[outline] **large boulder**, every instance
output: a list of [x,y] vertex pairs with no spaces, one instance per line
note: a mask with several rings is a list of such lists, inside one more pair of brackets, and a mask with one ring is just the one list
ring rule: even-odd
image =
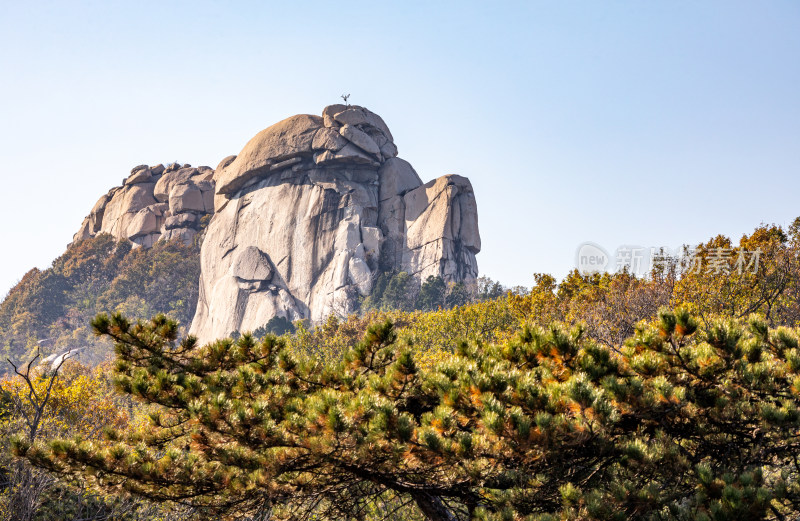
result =
[[248,246],[237,250],[231,268],[231,275],[239,281],[246,283],[260,282],[261,283],[269,281],[272,275],[272,269],[268,255],[263,252],[255,246]]
[[442,276],[447,282],[474,279],[478,274],[474,256],[481,249],[477,223],[477,210],[472,186],[468,179],[455,175],[447,175],[434,180],[408,193],[403,197],[405,209],[405,248],[403,252],[402,263],[408,273],[425,280],[429,276]]
[[349,125],[359,127],[365,127],[375,129],[381,133],[390,141],[394,141],[391,133],[388,127],[380,116],[362,107],[356,106],[350,106],[334,115],[334,120],[343,125]]
[[191,211],[196,212],[202,212],[206,211],[202,192],[198,186],[193,183],[174,186],[169,193],[169,204],[170,212],[174,215]]
[[145,165],[139,165],[143,168],[136,168],[129,177],[125,180],[124,184],[128,185],[132,184],[149,183],[153,181],[153,175],[151,170]]
[[379,171],[380,183],[379,200],[383,201],[398,195],[403,195],[423,184],[417,173],[408,162],[400,158],[392,157],[385,161]]
[[170,193],[174,187],[190,182],[194,176],[200,174],[199,170],[194,168],[180,168],[182,169],[168,171],[158,180],[154,188],[154,197],[160,202],[167,202],[169,198]]
[[159,232],[161,226],[159,220],[159,216],[153,207],[149,206],[138,211],[134,216],[128,226],[126,235],[132,240],[144,235],[155,234]]
[[324,126],[330,128],[338,128],[341,124],[335,120],[335,115],[344,111],[348,109],[349,105],[339,104],[333,104],[335,105],[330,105],[324,108],[322,113],[323,121]]
[[365,132],[353,126],[346,124],[340,128],[340,135],[362,150],[374,156],[379,160],[381,157],[380,148],[376,142]]
[[126,185],[114,193],[106,205],[104,209],[99,233],[109,233],[121,240],[129,238],[127,232],[129,224],[140,210],[157,202],[153,196],[154,183]]
[[164,229],[168,230],[180,228],[194,228],[198,221],[196,214],[192,213],[184,213],[176,215],[171,215],[165,219]]
[[231,193],[237,190],[262,170],[302,154],[309,154],[313,152],[312,145],[316,131],[323,126],[321,117],[308,115],[298,115],[286,119],[260,132],[245,145],[240,154],[217,175],[217,191],[221,193]]
[[325,150],[333,152],[337,152],[348,144],[348,140],[338,132],[330,128],[320,128],[315,134],[312,144],[312,148],[316,151]]

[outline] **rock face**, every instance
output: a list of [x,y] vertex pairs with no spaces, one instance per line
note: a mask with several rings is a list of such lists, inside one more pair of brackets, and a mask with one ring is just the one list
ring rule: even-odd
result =
[[202,217],[213,212],[214,200],[214,171],[209,167],[192,168],[188,165],[172,164],[166,167],[142,165],[133,168],[129,177],[123,180],[123,186],[113,188],[100,198],[84,221],[73,240],[78,241],[103,233],[108,233],[120,240],[129,240],[138,246],[150,247],[158,240],[179,239],[190,245],[197,232]]
[[123,184],[101,197],[75,237],[76,241],[105,232],[147,248],[159,240],[179,239],[191,244],[204,216],[212,214],[201,247],[201,274],[198,306],[190,331],[204,343],[237,331],[253,331],[276,316],[294,320],[307,318],[319,323],[331,314],[345,315],[355,310],[359,296],[370,295],[374,281],[381,272],[406,271],[420,283],[430,276],[442,276],[446,282],[470,281],[479,275],[475,255],[480,249],[476,201],[468,179],[450,174],[424,184],[411,165],[399,158],[390,129],[379,116],[359,106],[334,105],[324,108],[322,116],[296,115],[269,127],[251,139],[237,156],[228,156],[215,168],[172,165],[136,166]]
[[201,250],[200,297],[191,332],[204,342],[238,331],[254,330],[274,316],[321,321],[331,314],[343,315],[353,311],[359,295],[369,295],[376,277],[381,271],[405,271],[422,281],[431,275],[457,282],[474,279],[478,273],[475,255],[480,249],[475,199],[469,180],[451,174],[424,184],[409,163],[399,158],[391,132],[379,116],[362,107],[335,105],[325,108],[321,117],[300,114],[275,124],[256,135],[233,160],[226,158],[216,172],[216,212],[210,222]]

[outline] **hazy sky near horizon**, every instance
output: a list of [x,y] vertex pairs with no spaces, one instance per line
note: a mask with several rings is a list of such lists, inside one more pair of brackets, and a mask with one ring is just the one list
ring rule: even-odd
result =
[[120,183],[134,165],[177,162],[215,166],[225,155],[236,154],[254,133],[294,113],[315,113],[350,92],[350,101],[380,113],[391,129],[401,154],[426,181],[453,172],[470,178],[476,193],[483,248],[477,258],[481,272],[508,285],[531,285],[534,271],[563,276],[574,266],[576,247],[588,240],[612,250],[622,245],[679,247],[721,233],[737,238],[762,222],[786,225],[800,214],[800,3],[793,1],[533,2],[372,2],[84,1],[58,2],[0,0],[0,145],[2,201],[0,205],[0,297],[32,267],[46,268],[64,249],[99,196]]

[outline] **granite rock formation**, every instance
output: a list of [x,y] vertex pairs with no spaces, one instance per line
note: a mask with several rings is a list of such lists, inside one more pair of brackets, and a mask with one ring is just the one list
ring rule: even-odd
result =
[[452,174],[424,184],[409,163],[398,158],[393,136],[381,118],[363,107],[335,105],[324,108],[322,116],[298,115],[275,124],[256,135],[235,158],[227,157],[213,175],[216,184],[215,211],[202,246],[200,299],[191,332],[205,341],[236,331],[254,330],[274,316],[319,321],[331,314],[345,315],[353,310],[360,296],[370,295],[376,275],[385,271],[406,271],[422,281],[431,275],[458,282],[473,279],[478,273],[475,257],[480,247],[475,198],[469,180]]
[[212,214],[202,241],[200,295],[191,330],[203,343],[239,331],[255,330],[272,318],[324,320],[329,314],[346,315],[356,309],[359,296],[368,296],[379,273],[405,271],[421,282],[429,276],[440,276],[447,282],[469,281],[478,276],[475,254],[480,250],[476,200],[469,180],[450,174],[424,184],[411,165],[400,158],[390,130],[381,117],[360,106],[331,105],[321,115],[296,115],[273,125],[254,136],[237,155],[224,158],[216,169],[175,165],[135,168],[121,186],[102,196],[74,238],[78,240],[105,232],[147,248],[159,240],[193,240],[203,216]]
[[149,247],[159,240],[179,239],[188,244],[192,244],[203,217],[213,212],[214,196],[213,169],[205,166],[194,168],[187,164],[182,166],[174,163],[166,167],[160,164],[155,166],[141,165],[133,168],[129,177],[123,180],[122,186],[113,188],[99,199],[74,236],[75,242],[102,233],[108,233],[120,240],[128,240],[139,246]]

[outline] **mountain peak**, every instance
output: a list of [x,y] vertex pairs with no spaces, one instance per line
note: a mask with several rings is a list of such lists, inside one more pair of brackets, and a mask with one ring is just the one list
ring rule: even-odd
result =
[[78,241],[104,232],[146,248],[161,240],[181,240],[188,244],[202,241],[200,296],[191,331],[206,342],[234,331],[254,330],[273,318],[324,320],[329,314],[345,315],[357,309],[359,298],[370,295],[375,280],[381,273],[406,271],[418,283],[433,275],[452,283],[474,279],[478,273],[475,255],[480,249],[475,197],[468,179],[454,175],[444,176],[424,184],[411,165],[398,157],[393,135],[381,117],[362,106],[341,104],[324,107],[321,116],[300,114],[267,127],[251,139],[237,155],[224,158],[216,169],[177,164],[135,167],[121,185],[101,197],[75,237]]

